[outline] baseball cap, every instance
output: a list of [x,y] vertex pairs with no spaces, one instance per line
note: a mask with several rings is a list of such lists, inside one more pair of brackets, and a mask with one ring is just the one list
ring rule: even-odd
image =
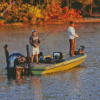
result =
[[33,28],[32,32],[36,32],[35,28],[34,30]]

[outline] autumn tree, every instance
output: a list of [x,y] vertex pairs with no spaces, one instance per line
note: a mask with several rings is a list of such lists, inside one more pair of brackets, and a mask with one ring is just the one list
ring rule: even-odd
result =
[[72,3],[77,2],[78,2],[82,4],[83,5],[81,10],[82,10],[84,16],[85,12],[85,9],[87,5],[91,5],[90,8],[90,13],[91,15],[92,11],[94,0],[71,0],[71,2],[74,2]]
[[94,0],[94,2],[96,6],[100,6],[100,0]]
[[5,0],[3,0],[3,3],[5,3]]

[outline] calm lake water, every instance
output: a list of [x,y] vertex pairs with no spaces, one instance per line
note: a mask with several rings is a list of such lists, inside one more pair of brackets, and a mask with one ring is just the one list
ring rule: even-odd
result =
[[3,26],[5,27],[0,26],[0,100],[100,100],[100,23],[86,23],[82,24],[75,24],[76,34],[77,32],[80,36],[81,37],[76,39],[76,48],[80,47],[80,45],[84,45],[87,56],[86,60],[79,66],[64,72],[56,73],[43,76],[27,76],[19,77],[16,79],[7,80],[7,76],[5,73],[6,62],[5,57],[3,45],[8,44],[9,47],[8,47],[10,54],[14,52],[22,53],[22,54],[26,56],[26,44],[29,44],[29,37],[31,34],[32,29],[36,29],[41,41],[47,34],[51,33],[40,45],[40,51],[42,51],[44,55],[51,54],[55,51],[63,52],[64,53],[68,53],[69,51],[69,43],[67,30],[68,28],[68,24],[62,25],[54,25],[34,26]]

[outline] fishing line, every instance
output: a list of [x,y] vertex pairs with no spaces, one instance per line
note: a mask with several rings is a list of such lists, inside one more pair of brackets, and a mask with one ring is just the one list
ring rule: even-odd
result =
[[[41,42],[42,42],[52,33],[55,28],[55,27],[42,39]],[[46,46],[48,54],[50,53],[48,46]],[[43,44],[44,46],[44,43]],[[40,45],[40,47],[41,47],[41,46]],[[42,45],[42,47],[43,47],[43,46]]]
[[1,13],[0,17],[2,17],[12,6],[12,5],[16,3],[16,1],[12,1],[14,2],[12,3]]
[[93,43],[88,40],[84,39],[84,38],[79,36],[79,38],[83,39],[85,41],[90,43],[91,44]]
[[41,41],[41,42],[45,40],[53,31],[55,27],[44,37]]

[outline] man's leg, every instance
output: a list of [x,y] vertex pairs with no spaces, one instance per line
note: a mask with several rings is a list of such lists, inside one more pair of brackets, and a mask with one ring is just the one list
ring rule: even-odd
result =
[[36,63],[38,63],[38,55],[40,52],[39,51],[39,47],[37,47],[36,50]]
[[73,39],[70,39],[70,56],[71,56],[75,53],[73,51],[74,47],[73,43]]
[[75,57],[77,55],[74,54],[75,50],[75,39],[72,39],[72,56]]
[[34,55],[32,55],[31,58],[31,63],[33,63]]
[[69,40],[70,44],[70,57],[72,53],[72,40],[71,39]]
[[75,46],[75,39],[71,39],[71,45],[70,43],[71,48],[70,46],[71,51],[70,52],[72,53],[69,55],[74,57],[75,55],[74,56]]
[[38,63],[38,54],[36,54],[36,63]]
[[74,55],[74,39],[72,39],[72,55]]
[[73,45],[73,52],[75,52],[76,43],[74,38]]

